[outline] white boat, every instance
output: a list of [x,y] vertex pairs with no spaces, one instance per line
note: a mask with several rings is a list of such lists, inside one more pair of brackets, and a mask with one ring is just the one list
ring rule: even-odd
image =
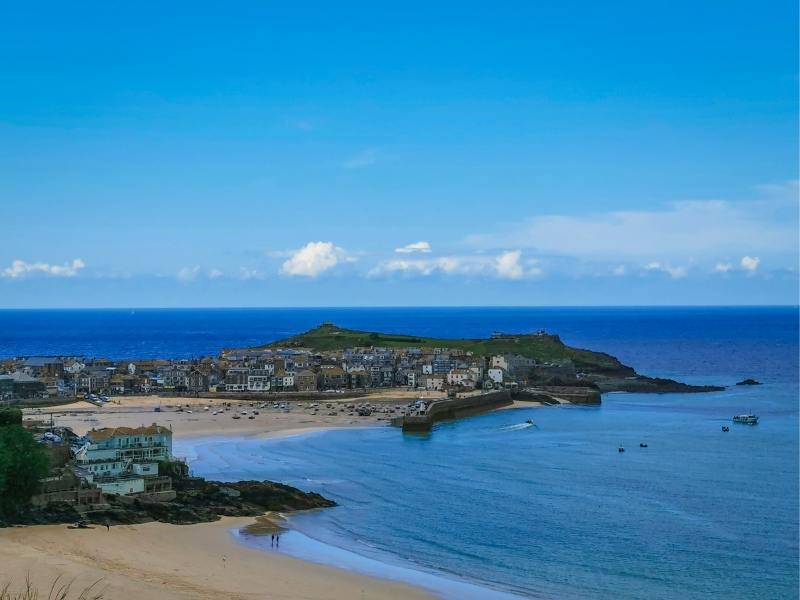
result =
[[737,423],[753,425],[758,424],[759,418],[751,413],[736,415],[732,418],[734,423]]

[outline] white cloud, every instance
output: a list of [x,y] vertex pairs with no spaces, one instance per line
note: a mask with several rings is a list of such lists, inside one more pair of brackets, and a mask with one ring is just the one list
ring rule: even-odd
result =
[[244,281],[256,279],[262,279],[262,275],[258,270],[249,268],[241,267],[238,274],[238,278]]
[[13,261],[9,267],[5,268],[2,272],[2,277],[7,278],[16,279],[23,278],[30,274],[43,274],[47,276],[58,277],[75,277],[86,265],[82,259],[76,258],[70,262],[58,265],[41,262],[29,263],[18,259]]
[[734,268],[732,264],[730,263],[717,263],[715,266],[714,270],[719,273],[726,273],[730,272]]
[[521,251],[517,250],[504,252],[495,258],[496,263],[495,267],[499,277],[509,279],[521,279],[524,275],[524,271],[523,267],[520,263]]
[[292,254],[282,265],[281,272],[286,275],[295,276],[315,277],[343,262],[349,262],[353,260],[342,248],[337,247],[331,242],[310,242]]
[[612,274],[616,276],[623,276],[627,273],[627,269],[625,265],[619,265],[615,267],[614,267],[612,271]]
[[656,271],[665,273],[674,279],[684,278],[688,273],[688,267],[682,266],[672,266],[655,261],[647,264],[643,267],[647,271]]
[[411,243],[401,247],[395,249],[395,252],[400,253],[413,253],[417,252],[422,253],[431,253],[431,248],[430,244],[426,241],[418,241],[420,242]]
[[218,269],[214,268],[212,268],[209,272],[208,277],[213,280],[213,279],[217,279],[222,277],[224,276],[224,272]]
[[788,180],[782,182],[758,185],[753,188],[763,195],[773,198],[784,199],[796,205],[800,196],[800,181],[796,180]]
[[358,169],[367,167],[376,164],[378,157],[378,152],[374,149],[368,149],[353,156],[342,163],[342,167],[346,169]]
[[787,204],[781,199],[733,203],[717,200],[680,202],[672,204],[661,210],[643,211],[618,211],[585,215],[560,215],[556,214],[535,216],[518,226],[514,225],[508,230],[468,237],[466,241],[476,247],[489,249],[511,245],[561,256],[613,261],[622,259],[641,260],[649,256],[667,256],[674,260],[686,260],[699,256],[727,256],[744,246],[762,254],[797,257],[798,233],[796,218],[786,218]]
[[387,261],[372,271],[371,274],[374,275],[385,273],[394,273],[398,272],[428,276],[438,272],[445,274],[467,273],[472,265],[467,261],[459,257],[439,257],[434,259],[409,259],[405,260],[401,259]]
[[758,257],[745,256],[741,258],[740,264],[743,269],[750,274],[754,274],[758,268],[760,263],[760,258]]
[[185,282],[190,282],[196,280],[199,274],[200,270],[200,266],[196,266],[192,267],[186,267],[182,268],[178,271],[177,276],[178,280]]
[[538,261],[530,259],[523,264],[521,250],[503,252],[497,256],[485,255],[445,256],[433,258],[405,259],[394,259],[382,263],[370,271],[368,275],[373,276],[392,274],[403,274],[411,276],[427,276],[438,274],[450,276],[455,275],[494,277],[514,280],[541,275],[543,271],[538,265]]

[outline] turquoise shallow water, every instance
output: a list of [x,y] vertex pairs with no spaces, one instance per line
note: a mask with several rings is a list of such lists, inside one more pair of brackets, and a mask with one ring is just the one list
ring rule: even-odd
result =
[[[194,472],[219,479],[269,478],[320,492],[339,501],[340,507],[292,519],[298,532],[286,536],[282,551],[348,568],[412,581],[452,598],[491,597],[498,589],[528,597],[561,598],[798,598],[798,444],[797,309],[716,309],[708,312],[643,310],[638,313],[599,313],[592,328],[584,313],[561,323],[573,339],[583,339],[590,347],[613,352],[643,372],[729,385],[750,375],[766,383],[756,387],[732,387],[721,393],[694,395],[606,394],[601,407],[563,407],[504,411],[442,425],[430,437],[408,437],[391,428],[328,432],[278,440],[198,440],[176,444],[176,452],[191,456]],[[728,434],[720,430],[733,414],[751,409],[762,417],[759,426],[732,426]],[[421,573],[435,573],[484,587],[456,589]],[[263,547],[263,539],[240,538],[242,542]],[[538,427],[522,427],[527,418],[535,419]]]

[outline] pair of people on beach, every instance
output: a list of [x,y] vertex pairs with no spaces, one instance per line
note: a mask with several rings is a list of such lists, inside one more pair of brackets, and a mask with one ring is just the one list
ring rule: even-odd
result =
[[271,537],[271,546],[279,546],[280,535],[278,534],[272,534]]

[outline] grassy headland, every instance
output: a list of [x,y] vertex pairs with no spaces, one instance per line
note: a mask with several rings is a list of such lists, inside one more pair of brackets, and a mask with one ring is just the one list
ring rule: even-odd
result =
[[460,339],[438,338],[400,334],[362,331],[342,328],[330,323],[326,323],[308,331],[262,346],[256,349],[285,348],[300,348],[320,352],[334,352],[354,348],[386,347],[395,349],[404,348],[418,348],[424,352],[439,348],[461,350],[479,358],[507,354],[516,354],[535,359],[539,366],[530,374],[542,382],[552,379],[569,379],[569,373],[580,374],[581,381],[604,392],[617,391],[646,392],[695,392],[718,391],[725,388],[714,386],[694,386],[668,379],[653,378],[638,374],[633,367],[627,366],[615,357],[607,353],[567,346],[558,335],[543,333],[497,334],[485,339]]

